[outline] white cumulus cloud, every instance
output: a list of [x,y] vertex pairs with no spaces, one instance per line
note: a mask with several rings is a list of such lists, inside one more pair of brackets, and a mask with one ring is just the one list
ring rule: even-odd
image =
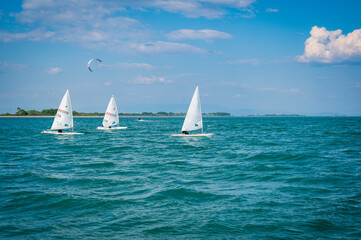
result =
[[174,31],[170,33],[167,35],[169,39],[177,40],[190,39],[200,39],[204,40],[219,39],[227,39],[232,38],[232,35],[231,35],[227,33],[215,30],[205,29],[201,30],[183,29],[179,29],[181,30]]
[[325,27],[321,27],[313,26],[310,32],[311,36],[306,40],[305,45],[305,50],[303,55],[298,57],[298,62],[309,62],[332,63],[336,63],[352,61],[359,60],[361,59],[361,29],[357,29],[350,33],[346,35],[342,35],[342,30],[328,31]]

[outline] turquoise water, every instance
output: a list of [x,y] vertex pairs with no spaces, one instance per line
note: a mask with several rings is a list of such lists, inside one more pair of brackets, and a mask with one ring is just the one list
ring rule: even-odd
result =
[[214,133],[213,138],[177,138],[168,136],[179,130],[183,122],[183,118],[150,118],[141,123],[134,118],[120,118],[121,126],[128,126],[128,129],[108,132],[95,130],[101,123],[101,118],[74,118],[75,129],[85,135],[68,136],[39,134],[52,125],[53,118],[0,118],[0,238],[13,239],[252,239],[361,239],[361,118],[235,118],[205,118],[205,132]]

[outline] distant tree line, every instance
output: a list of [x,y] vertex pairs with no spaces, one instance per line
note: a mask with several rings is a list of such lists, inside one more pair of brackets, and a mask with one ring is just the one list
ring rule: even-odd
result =
[[23,109],[19,107],[18,106],[17,111],[15,114],[6,113],[1,115],[7,115],[24,116],[53,116],[57,113],[58,109],[45,109],[41,111],[34,110],[30,110],[26,111]]
[[231,116],[231,114],[226,112],[215,112],[213,113],[209,113],[205,115],[214,116]]
[[92,113],[85,113],[81,112],[73,111],[73,116],[104,116],[104,113],[100,113],[96,112]]
[[[53,116],[57,113],[58,109],[44,109],[40,111],[34,110],[30,110],[26,111],[18,106],[16,114],[12,114],[10,113],[0,114],[3,116]],[[140,113],[119,113],[119,116],[184,116],[187,114],[185,113],[163,112],[158,112],[156,113],[150,112],[144,112]],[[96,112],[92,113],[85,113],[81,112],[73,111],[73,116],[104,116],[104,113],[100,113]],[[203,116],[228,116],[232,115],[230,113],[222,112],[215,112],[213,113],[207,113],[209,114],[204,113]]]

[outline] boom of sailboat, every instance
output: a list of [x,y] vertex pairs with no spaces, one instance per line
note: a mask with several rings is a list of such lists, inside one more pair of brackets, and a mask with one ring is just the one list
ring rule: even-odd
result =
[[[197,86],[194,93],[185,118],[182,128],[182,133],[178,134],[171,134],[171,136],[180,137],[210,137],[214,135],[211,133],[204,133],[200,98],[198,86]],[[73,135],[78,135],[83,133],[74,132],[73,117],[72,107],[70,97],[69,90],[67,89],[62,99],[50,130],[45,130],[40,133],[52,134]],[[113,94],[109,102],[103,119],[102,126],[95,128],[98,130],[112,130],[127,129],[127,127],[123,127],[119,126],[119,116],[117,107],[115,99]],[[200,133],[194,132],[198,130],[202,131]],[[143,121],[139,117],[138,121]],[[188,131],[192,131],[192,133],[188,133]]]

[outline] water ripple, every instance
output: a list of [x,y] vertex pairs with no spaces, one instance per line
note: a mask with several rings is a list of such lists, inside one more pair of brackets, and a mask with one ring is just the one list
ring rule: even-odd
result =
[[81,239],[206,239],[361,239],[361,221],[359,216],[361,211],[361,118],[231,118],[205,118],[205,131],[216,134],[211,138],[171,138],[170,134],[176,132],[182,125],[183,118],[150,118],[145,122],[139,122],[134,118],[122,118],[120,123],[129,129],[118,131],[98,131],[94,129],[102,122],[99,118],[73,119],[78,131],[86,134],[79,136],[59,136],[40,134],[41,130],[46,129],[51,125],[53,118],[20,118],[12,119],[0,118],[0,237],[4,239],[46,239],[50,238]]

